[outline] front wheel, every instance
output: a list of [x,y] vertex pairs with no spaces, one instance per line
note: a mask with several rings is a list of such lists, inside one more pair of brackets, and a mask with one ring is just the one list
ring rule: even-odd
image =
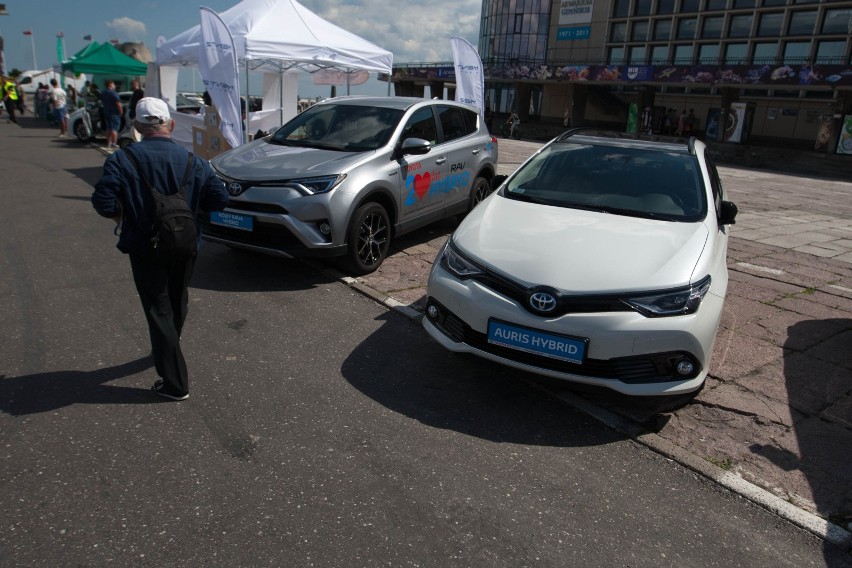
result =
[[371,202],[365,204],[358,208],[353,216],[347,231],[347,239],[348,247],[345,258],[347,267],[354,275],[365,275],[375,271],[387,256],[390,242],[390,220],[385,208],[377,203]]
[[89,137],[85,125],[82,120],[79,120],[74,123],[73,128],[73,133],[80,141],[85,142],[89,141]]

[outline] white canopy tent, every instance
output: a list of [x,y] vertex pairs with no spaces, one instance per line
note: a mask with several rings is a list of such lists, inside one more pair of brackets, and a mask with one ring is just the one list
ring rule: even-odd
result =
[[[392,74],[392,54],[370,42],[323,19],[294,0],[244,0],[219,15],[231,32],[243,76],[241,83],[248,85],[248,72],[258,70],[264,73],[263,112],[249,114],[246,131],[269,130],[297,114],[298,94],[296,84],[298,71],[314,72],[326,69],[332,69],[355,73],[360,70]],[[175,101],[178,69],[182,66],[197,66],[201,36],[199,24],[160,44],[157,48],[158,73],[155,81],[161,97],[169,101]],[[175,130],[179,141],[183,136]]]

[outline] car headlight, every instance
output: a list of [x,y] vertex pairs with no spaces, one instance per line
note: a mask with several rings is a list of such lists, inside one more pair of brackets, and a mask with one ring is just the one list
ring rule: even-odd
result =
[[634,296],[623,301],[647,317],[661,317],[682,315],[696,313],[704,297],[710,289],[711,279],[709,275],[694,285],[675,290],[655,294]]
[[471,278],[485,274],[485,270],[474,262],[466,258],[455,246],[450,238],[445,245],[440,255],[440,265],[455,276],[461,279],[466,279]]
[[304,195],[310,195],[328,192],[341,183],[346,178],[346,173],[341,175],[296,179],[288,181],[284,187],[290,187],[295,189]]

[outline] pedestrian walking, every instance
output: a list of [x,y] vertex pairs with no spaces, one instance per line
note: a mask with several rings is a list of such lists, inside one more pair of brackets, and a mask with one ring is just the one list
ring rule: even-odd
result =
[[49,90],[46,84],[39,83],[35,94],[36,108],[36,115],[39,119],[46,120],[48,119],[49,102]]
[[135,141],[139,141],[141,137],[133,125],[136,116],[135,109],[137,104],[144,96],[144,91],[140,86],[139,81],[134,79],[131,82],[132,95],[129,104],[129,117],[131,122],[132,136]]
[[50,82],[52,89],[50,92],[50,101],[57,121],[58,121],[60,130],[59,137],[64,138],[67,133],[67,119],[66,115],[67,105],[67,93],[59,85],[56,79],[52,78]]
[[[134,282],[146,316],[156,370],[161,379],[154,383],[153,390],[157,395],[173,400],[183,400],[189,397],[189,381],[185,360],[181,350],[180,339],[188,308],[188,287],[196,259],[196,252],[166,254],[157,241],[154,191],[173,197],[183,191],[196,229],[198,210],[211,211],[224,209],[228,203],[228,192],[206,160],[197,158],[171,140],[170,134],[175,126],[166,103],[158,98],[148,97],[140,100],[136,107],[135,127],[143,135],[140,142],[110,155],[105,161],[102,178],[96,183],[92,198],[93,206],[99,214],[115,221],[119,232],[118,249],[129,256]],[[197,240],[192,243],[195,249],[200,241],[200,231]]]

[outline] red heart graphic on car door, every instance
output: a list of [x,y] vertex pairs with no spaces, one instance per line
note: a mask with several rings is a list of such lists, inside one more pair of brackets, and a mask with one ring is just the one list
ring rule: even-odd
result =
[[431,177],[430,173],[426,172],[427,173],[415,175],[414,182],[414,191],[418,198],[422,199],[425,194],[428,193],[431,183]]

